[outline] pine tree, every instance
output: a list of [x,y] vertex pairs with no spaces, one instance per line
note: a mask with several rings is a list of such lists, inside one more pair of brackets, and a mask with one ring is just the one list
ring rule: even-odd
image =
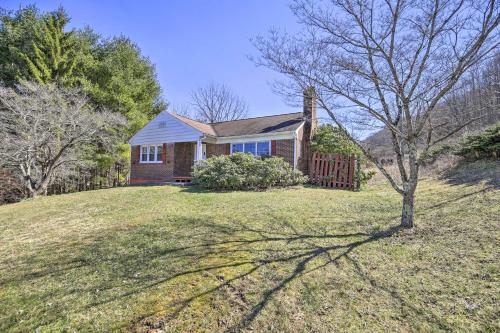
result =
[[46,14],[43,18],[39,27],[34,32],[34,37],[28,50],[24,51],[18,48],[14,50],[15,54],[26,64],[28,71],[28,78],[36,81],[41,84],[54,83],[69,85],[74,78],[72,74],[77,59],[76,55],[77,51],[75,47],[76,43],[75,35],[74,31],[65,32],[64,29],[69,22],[69,17],[62,7],[56,11]]

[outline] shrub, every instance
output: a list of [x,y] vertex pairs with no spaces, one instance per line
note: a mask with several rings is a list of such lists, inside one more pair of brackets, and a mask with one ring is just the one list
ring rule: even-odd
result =
[[496,157],[500,156],[500,123],[498,123],[493,126],[488,128],[484,131],[478,134],[474,135],[469,135],[464,138],[460,144],[456,152],[457,155],[462,156],[469,159],[478,159],[490,157]]
[[366,185],[370,179],[371,179],[376,175],[376,171],[374,170],[360,170],[359,173],[355,173],[354,178],[354,182],[360,186],[362,185]]
[[326,124],[318,127],[315,132],[313,138],[311,142],[311,147],[312,151],[322,153],[331,153],[343,155],[352,155],[361,156],[362,152],[360,148],[352,141],[346,135],[340,128],[332,126],[331,124]]
[[242,153],[236,153],[232,155],[211,157],[206,160],[197,162],[194,167],[193,176],[193,182],[203,187],[216,190],[250,190],[297,185],[305,183],[308,179],[299,171],[293,169],[289,163],[278,157],[262,158]]
[[454,151],[454,146],[446,144],[440,144],[442,145],[437,145],[428,150],[425,156],[422,156],[422,162],[423,166],[433,164],[437,159],[443,156],[448,155]]
[[17,202],[22,200],[25,196],[27,194],[23,191],[24,187],[19,178],[14,176],[12,173],[5,170],[0,169],[0,205]]
[[376,170],[362,170],[361,166],[366,169],[367,160],[365,159],[362,151],[341,129],[330,124],[324,124],[317,128],[311,142],[311,150],[315,152],[328,154],[351,155],[355,155],[360,164],[356,171],[354,178],[354,182],[360,187],[367,184],[370,179],[376,174]]

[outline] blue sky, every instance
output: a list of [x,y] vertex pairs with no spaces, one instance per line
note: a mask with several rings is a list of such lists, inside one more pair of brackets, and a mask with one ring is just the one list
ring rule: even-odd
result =
[[81,28],[88,25],[104,36],[123,35],[130,37],[155,64],[164,96],[168,102],[178,105],[188,103],[190,91],[195,88],[206,84],[211,80],[227,84],[248,103],[250,116],[257,116],[298,111],[296,107],[287,106],[280,97],[272,93],[269,83],[275,79],[278,75],[267,69],[257,67],[247,58],[247,54],[257,54],[249,39],[260,34],[266,34],[270,27],[275,27],[291,32],[299,29],[296,21],[288,7],[288,0],[215,0],[124,1],[112,0],[107,1],[83,0],[29,1],[1,0],[0,7],[8,9],[17,9],[21,6],[35,3],[42,11],[54,10],[61,4],[72,18],[71,27]]

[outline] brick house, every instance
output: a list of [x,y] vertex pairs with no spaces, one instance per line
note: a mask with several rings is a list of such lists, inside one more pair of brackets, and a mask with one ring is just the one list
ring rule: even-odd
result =
[[282,157],[294,167],[307,174],[309,150],[309,143],[317,123],[316,114],[316,100],[313,88],[304,91],[303,111],[301,112],[244,119],[207,124],[195,121],[173,113],[162,112],[134,135],[129,141],[131,148],[131,167],[130,184],[163,183],[189,179],[195,161],[218,155],[227,155],[237,152],[246,152],[259,156],[266,155]]

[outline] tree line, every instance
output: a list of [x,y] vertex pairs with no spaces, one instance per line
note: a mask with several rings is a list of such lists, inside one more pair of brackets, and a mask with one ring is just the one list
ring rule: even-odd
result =
[[[444,136],[452,129],[464,125],[461,129],[449,137],[447,144],[455,143],[467,134],[474,133],[500,121],[500,52],[496,51],[489,59],[473,68],[463,76],[454,88],[443,99],[436,111],[435,116],[431,119],[436,135]],[[394,155],[391,142],[389,130],[385,128],[369,136],[366,140],[375,156],[379,159],[385,159]],[[420,140],[419,145],[423,144],[425,140]]]
[[128,166],[129,150],[126,140],[152,118],[167,107],[157,77],[155,67],[135,43],[125,36],[105,38],[90,27],[79,29],[69,29],[70,17],[62,7],[54,11],[43,13],[35,6],[28,6],[15,11],[0,10],[0,133],[1,137],[0,156],[0,170],[1,200],[15,201],[21,197],[45,193],[53,193],[124,184]]

